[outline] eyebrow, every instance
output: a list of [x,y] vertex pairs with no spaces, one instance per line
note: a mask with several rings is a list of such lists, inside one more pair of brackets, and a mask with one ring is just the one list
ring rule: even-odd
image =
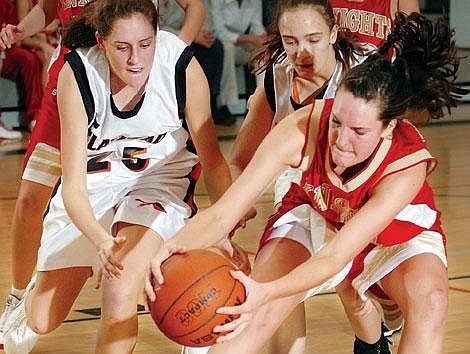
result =
[[[309,33],[304,35],[303,37],[309,37],[320,36],[324,33],[322,32],[312,32],[314,33]],[[281,37],[293,38],[296,36],[290,35],[281,35]]]
[[[150,40],[154,37],[150,36],[144,39],[142,39],[138,41],[139,43],[142,42]],[[117,41],[119,40],[113,42],[116,44],[129,44],[129,42],[123,41]]]
[[[358,126],[356,127],[349,127],[350,129],[357,130],[365,130],[369,131],[373,129],[371,127],[363,126]],[[341,125],[342,123],[334,113],[331,113],[331,116],[332,120],[338,121]]]

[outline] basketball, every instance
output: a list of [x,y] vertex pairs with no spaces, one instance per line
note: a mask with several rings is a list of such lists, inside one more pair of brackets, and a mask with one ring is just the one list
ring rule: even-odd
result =
[[217,338],[222,333],[212,333],[213,328],[217,325],[230,322],[237,317],[230,315],[216,314],[218,307],[238,305],[245,301],[245,290],[243,284],[231,277],[230,270],[235,269],[234,265],[225,257],[209,250],[191,250],[185,253],[173,255],[163,262],[161,267],[165,282],[156,292],[156,298],[154,302],[148,301],[149,309],[152,317],[159,329],[170,339],[182,345],[193,347],[208,346],[214,344]]

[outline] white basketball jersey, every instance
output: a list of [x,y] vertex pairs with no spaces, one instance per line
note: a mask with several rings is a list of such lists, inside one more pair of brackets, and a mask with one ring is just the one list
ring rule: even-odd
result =
[[[166,141],[171,141],[165,148],[165,154],[170,156],[185,147],[189,136],[184,120],[185,88],[185,70],[192,56],[185,43],[176,36],[168,32],[158,30],[155,55],[152,67],[144,94],[133,110],[126,112],[121,112],[117,110],[112,99],[110,87],[110,68],[104,55],[97,46],[91,48],[79,49],[67,55],[66,59],[70,64],[74,72],[88,116],[88,155],[90,156],[112,151],[111,159],[130,159],[129,151],[125,151],[126,147],[139,149],[146,148],[145,152],[141,151],[138,158],[162,158],[159,146]],[[175,138],[168,139],[169,135]]]
[[[286,56],[282,61],[274,64],[273,69],[274,92],[275,100],[275,113],[273,121],[273,126],[291,113],[295,111],[291,101],[291,95],[293,91],[294,71],[294,68]],[[341,62],[337,61],[335,69],[328,83],[322,98],[334,98],[338,86],[344,74],[343,66]],[[352,67],[362,62],[366,57],[355,56],[349,65]]]

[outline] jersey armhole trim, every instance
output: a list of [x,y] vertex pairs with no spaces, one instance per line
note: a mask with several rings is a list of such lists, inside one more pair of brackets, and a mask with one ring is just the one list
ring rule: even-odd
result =
[[71,67],[82,97],[82,100],[84,104],[88,119],[88,123],[91,123],[93,119],[95,111],[95,105],[92,93],[86,71],[85,67],[80,57],[76,51],[72,50],[64,56],[65,61],[68,62]]

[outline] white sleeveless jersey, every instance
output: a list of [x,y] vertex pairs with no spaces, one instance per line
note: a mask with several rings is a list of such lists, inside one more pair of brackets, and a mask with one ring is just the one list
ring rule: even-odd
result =
[[[294,68],[286,56],[283,60],[275,64],[273,68],[274,93],[275,95],[275,113],[273,121],[273,126],[291,113],[295,111],[295,109],[292,105],[291,100],[291,94],[293,90]],[[344,74],[343,69],[343,64],[338,60],[335,69],[329,81],[323,96],[323,98],[334,98],[338,86]],[[366,56],[356,56],[350,64],[350,67],[355,66],[365,60]]]
[[[86,183],[89,201],[96,219],[109,231],[118,221],[150,228],[165,239],[171,238],[197,210],[194,200],[194,189],[200,173],[200,164],[185,123],[184,112],[186,90],[185,83],[185,70],[192,56],[186,45],[174,35],[158,30],[156,52],[145,93],[132,111],[119,112],[113,104],[110,89],[108,62],[98,48],[80,49],[70,52],[66,57],[73,70],[88,117],[88,150]],[[73,223],[66,212],[59,186],[46,215],[37,266],[37,270],[48,270],[74,266],[96,266],[100,263],[94,246]]]
[[[146,148],[146,152],[140,153],[139,158],[156,158],[154,152],[160,150],[158,145],[168,140],[173,140],[173,145],[177,140],[177,146],[166,146],[166,154],[171,155],[178,150],[186,147],[186,140],[189,136],[184,124],[185,78],[185,70],[190,59],[191,55],[185,43],[176,36],[168,32],[158,30],[156,48],[154,60],[145,92],[141,100],[132,111],[124,112],[119,112],[112,101],[110,86],[110,71],[108,63],[104,55],[96,46],[86,49],[78,49],[67,56],[67,60],[72,67],[79,87],[88,117],[88,156],[112,151],[111,159],[129,159],[128,152],[124,151],[126,147],[141,148]],[[168,139],[167,135],[172,135],[174,139]]]

